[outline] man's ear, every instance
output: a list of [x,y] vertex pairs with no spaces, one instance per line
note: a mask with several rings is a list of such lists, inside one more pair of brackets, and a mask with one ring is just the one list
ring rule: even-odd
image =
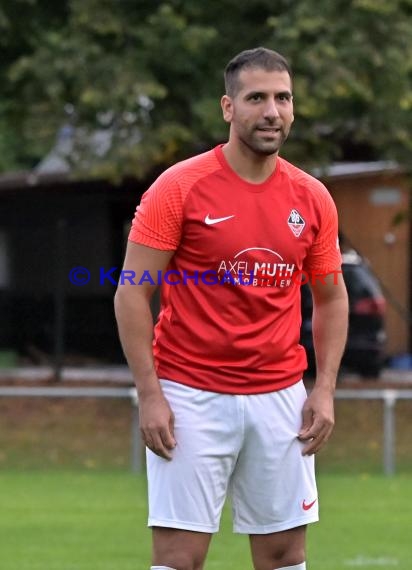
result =
[[221,106],[223,114],[223,118],[225,122],[229,123],[232,121],[233,115],[233,102],[231,98],[227,95],[223,95],[221,99]]

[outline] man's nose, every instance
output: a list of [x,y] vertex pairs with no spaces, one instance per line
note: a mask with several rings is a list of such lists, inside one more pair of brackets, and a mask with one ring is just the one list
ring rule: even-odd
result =
[[276,100],[272,99],[268,99],[264,110],[264,117],[268,119],[275,119],[279,117],[279,112],[277,107]]

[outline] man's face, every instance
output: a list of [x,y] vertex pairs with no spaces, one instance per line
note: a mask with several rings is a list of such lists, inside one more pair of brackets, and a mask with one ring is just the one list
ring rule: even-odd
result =
[[246,147],[255,154],[268,156],[278,152],[281,146],[288,136],[294,118],[293,113],[293,101],[290,75],[285,71],[272,71],[268,72],[260,68],[243,69],[238,76],[239,90],[233,98],[224,95],[221,102],[224,120],[231,124],[230,137],[240,145]]

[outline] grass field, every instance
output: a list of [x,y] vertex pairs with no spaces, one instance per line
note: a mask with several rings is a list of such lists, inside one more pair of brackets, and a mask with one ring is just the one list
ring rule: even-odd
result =
[[[148,570],[150,561],[150,533],[146,526],[146,490],[144,476],[134,476],[129,472],[130,458],[131,406],[126,401],[70,400],[20,398],[15,400],[2,398],[0,402],[0,570]],[[398,402],[396,410],[396,460],[398,476],[391,478],[382,477],[382,406],[381,402],[337,401],[336,406],[336,426],[333,438],[317,459],[321,500],[321,522],[310,527],[308,537],[308,570],[348,570],[352,568],[412,570],[412,550],[409,546],[412,516],[412,442],[411,433],[412,401]],[[205,570],[252,570],[246,537],[232,534],[229,508],[222,519],[222,531],[213,541]]]
[[[0,476],[0,569],[6,570],[149,570],[150,533],[146,528],[146,497],[145,478],[125,472],[49,471],[1,471]],[[412,477],[403,475],[388,479],[378,475],[319,475],[322,522],[309,528],[308,557],[310,570],[349,570],[353,568],[410,570],[412,566],[410,539],[412,512]],[[231,533],[230,512],[226,509],[223,519],[221,532],[212,543],[206,570],[251,570],[247,539]]]

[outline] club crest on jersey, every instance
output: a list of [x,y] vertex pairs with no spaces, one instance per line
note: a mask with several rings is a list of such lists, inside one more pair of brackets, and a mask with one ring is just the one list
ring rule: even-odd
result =
[[304,220],[297,210],[293,209],[292,209],[287,222],[289,227],[295,236],[298,237],[300,236],[306,224]]

